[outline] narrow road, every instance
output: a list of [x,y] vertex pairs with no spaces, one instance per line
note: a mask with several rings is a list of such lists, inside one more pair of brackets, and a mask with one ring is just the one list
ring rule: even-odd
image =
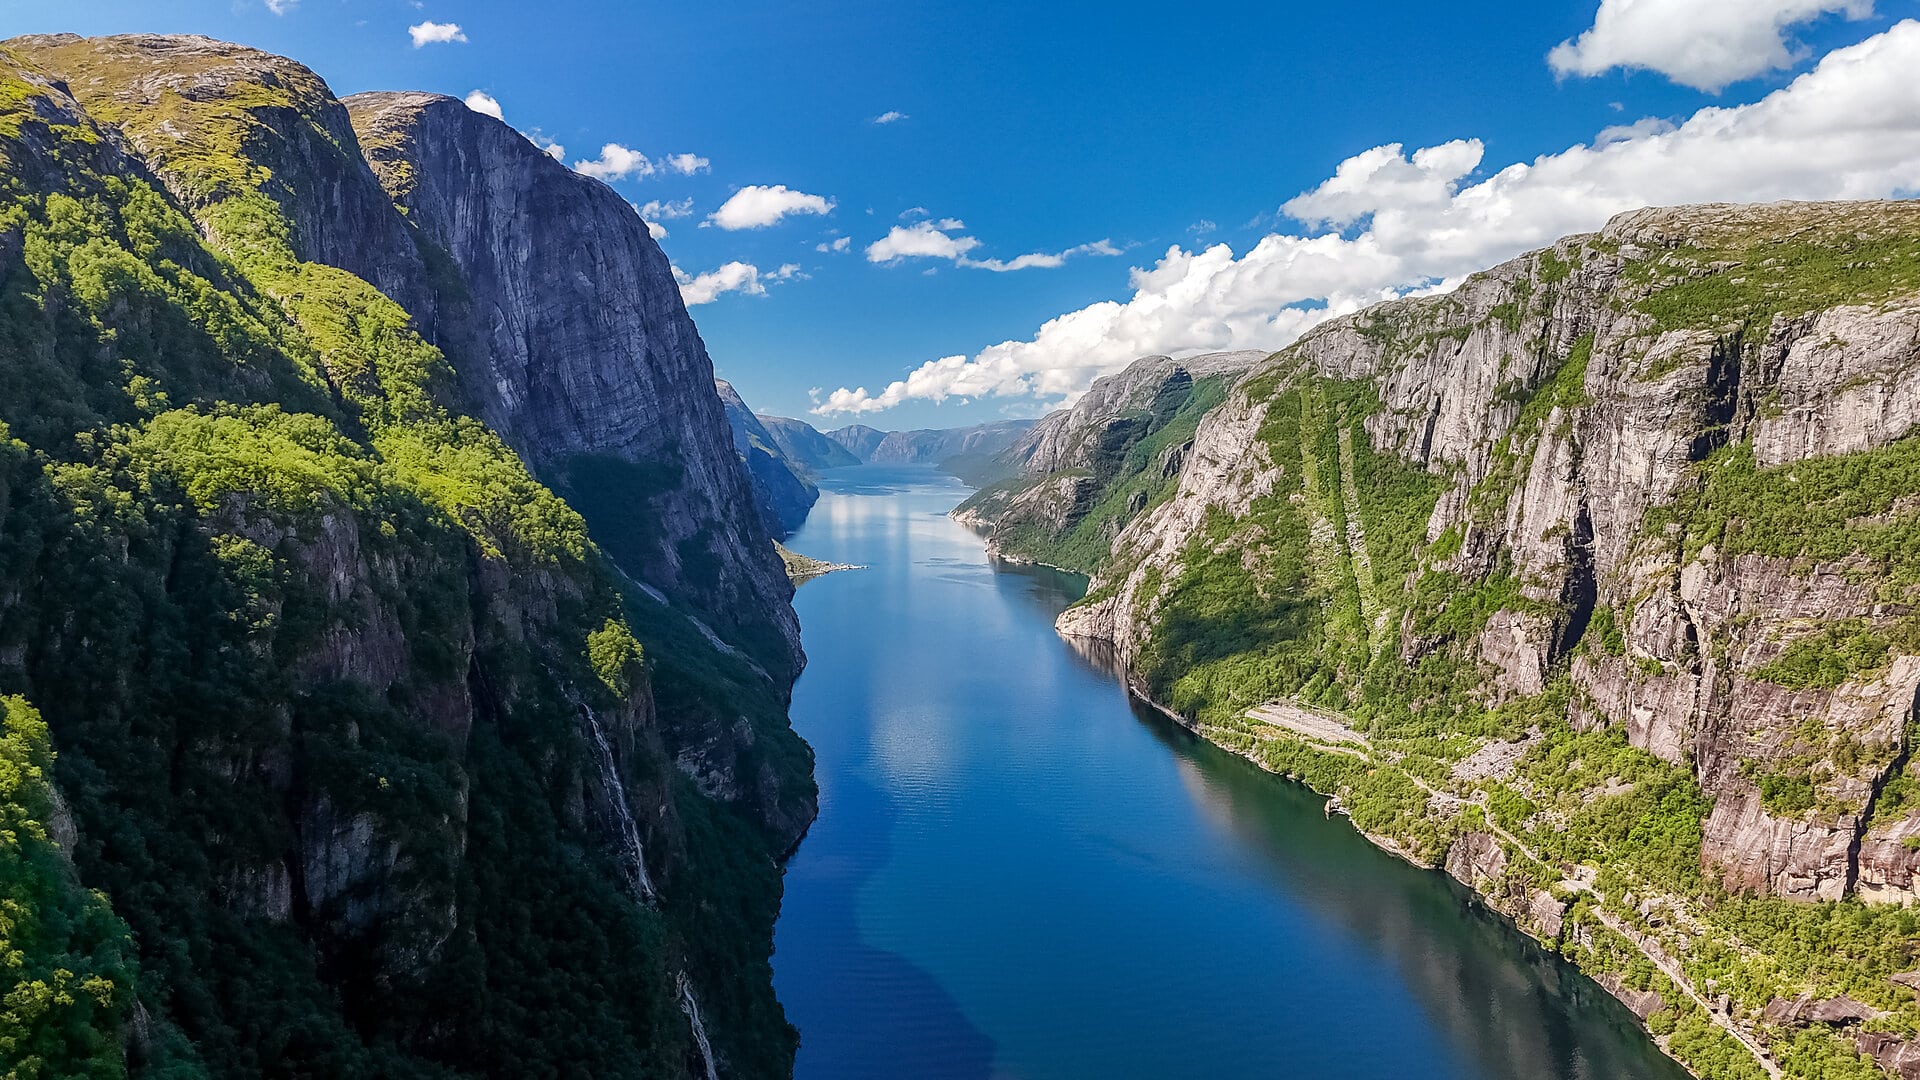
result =
[[[1250,709],[1247,717],[1283,729],[1315,745],[1319,749],[1364,757],[1379,762],[1370,740],[1347,724],[1343,716],[1281,699]],[[1696,990],[1679,965],[1660,944],[1596,905],[1589,909],[1600,923],[1622,937],[1703,1010],[1710,1020],[1741,1044],[1773,1080],[1779,1080],[1783,1072],[1763,1047],[1713,1006]],[[1555,865],[1495,821],[1488,805],[1488,792],[1480,791],[1469,801],[1454,793],[1440,791],[1410,771],[1402,770],[1409,780],[1431,798],[1468,802],[1482,807],[1486,830],[1539,864]],[[1568,876],[1561,881],[1564,887],[1590,893],[1589,883]]]

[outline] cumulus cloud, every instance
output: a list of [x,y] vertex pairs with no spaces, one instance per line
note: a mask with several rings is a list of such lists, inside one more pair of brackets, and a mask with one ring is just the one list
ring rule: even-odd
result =
[[850,250],[851,237],[841,236],[828,241],[817,244],[815,250],[821,253],[844,253]]
[[440,23],[427,21],[408,27],[413,47],[417,49],[429,44],[442,43],[464,43],[468,40],[461,27],[455,23]]
[[958,218],[921,220],[907,226],[893,226],[886,236],[867,246],[866,257],[870,263],[891,264],[910,258],[932,258],[948,260],[960,266],[1002,272],[1033,268],[1055,268],[1073,256],[1090,254],[1108,256],[1121,254],[1120,250],[1105,239],[1053,253],[1038,252],[1021,255],[1009,260],[990,258],[976,259],[970,254],[982,245],[976,237],[958,234],[966,227]]
[[1561,43],[1549,53],[1549,63],[1558,75],[1594,76],[1615,68],[1646,69],[1660,72],[1677,83],[1712,93],[1743,79],[1794,66],[1803,55],[1787,38],[1789,28],[1832,13],[1856,20],[1872,15],[1872,0],[1601,0],[1593,26],[1577,37]]
[[876,392],[862,387],[836,389],[814,410],[820,414],[877,412],[905,401],[1025,395],[1068,398],[1141,354],[1283,347],[1317,322],[1408,291],[1438,287],[1567,234],[1594,229],[1615,213],[1643,206],[1696,202],[1871,198],[1920,191],[1920,37],[1920,22],[1905,21],[1857,45],[1828,54],[1813,70],[1751,105],[1704,108],[1674,128],[1653,125],[1482,174],[1483,144],[1470,138],[1408,152],[1397,143],[1369,150],[1342,162],[1328,180],[1284,204],[1283,213],[1316,234],[1270,234],[1238,257],[1225,243],[1194,251],[1173,245],[1151,266],[1131,271],[1129,299],[1098,303],[1051,319],[1030,339],[1002,342],[976,354],[931,360]]
[[651,200],[637,208],[642,217],[649,221],[681,219],[691,216],[693,209],[692,197],[673,201]]
[[490,116],[496,119],[503,119],[502,109],[498,101],[490,95],[477,89],[470,92],[464,99],[466,106],[476,112]]
[[565,158],[565,147],[557,141],[551,139],[536,131],[527,135],[528,139],[556,161],[564,164]]
[[647,218],[645,223],[651,238],[657,241],[667,238],[669,234],[667,228],[656,221]]
[[689,307],[710,303],[727,293],[737,292],[747,295],[765,295],[767,282],[779,282],[805,277],[798,264],[784,264],[774,270],[764,272],[754,265],[739,261],[730,261],[715,269],[695,276],[687,274],[678,267],[673,267],[674,276],[679,284],[683,303]]
[[573,167],[579,173],[606,181],[633,177],[643,178],[654,174],[658,169],[644,154],[619,144],[610,142],[602,146],[598,160],[577,160]]
[[727,231],[761,228],[775,224],[787,216],[801,214],[826,215],[837,204],[831,199],[790,189],[784,185],[761,186],[754,185],[740,188],[708,218],[709,223]]
[[872,118],[872,123],[879,125],[885,125],[905,120],[909,118],[907,114],[896,110],[890,110]]
[[710,170],[710,159],[690,153],[668,155],[661,163],[664,168],[682,175],[689,176]]

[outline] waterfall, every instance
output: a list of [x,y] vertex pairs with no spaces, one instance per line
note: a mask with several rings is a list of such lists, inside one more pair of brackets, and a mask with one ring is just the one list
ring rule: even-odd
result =
[[630,808],[611,745],[594,711],[585,703],[577,703],[579,711],[586,720],[593,740],[596,761],[604,784],[610,789],[621,833],[629,883],[642,900],[651,902],[656,894],[647,869],[638,826]]
[[677,975],[677,988],[679,992],[681,1008],[688,1018],[695,1042],[700,1052],[705,1069],[706,1080],[719,1080],[710,1043],[705,1030],[698,1004],[694,996],[689,978],[684,971]]

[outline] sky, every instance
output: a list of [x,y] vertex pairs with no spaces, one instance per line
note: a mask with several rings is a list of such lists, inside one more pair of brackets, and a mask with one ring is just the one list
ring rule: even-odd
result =
[[1644,204],[1920,196],[1920,0],[1584,0],[1151,4],[714,0],[697,4],[593,0],[0,0],[0,32],[194,32],[241,42],[301,60],[341,95],[378,88],[441,91],[502,117],[568,165],[613,185],[653,226],[718,369],[756,409],[830,426],[945,427],[1043,413],[1141,354],[1284,346],[1316,322],[1407,291],[1446,288],[1462,276]]

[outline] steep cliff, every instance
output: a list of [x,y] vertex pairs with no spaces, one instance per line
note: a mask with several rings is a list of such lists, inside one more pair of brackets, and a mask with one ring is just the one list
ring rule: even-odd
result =
[[[479,192],[446,217],[400,210],[366,164],[346,108],[298,63],[199,37],[13,38],[0,61],[0,685],[9,729],[37,705],[58,758],[45,831],[132,931],[130,954],[92,965],[85,992],[52,999],[59,1026],[111,1049],[94,1075],[524,1076],[568,1069],[603,1075],[768,1075],[789,1069],[794,1042],[767,980],[780,855],[812,814],[808,754],[783,722],[787,680],[798,660],[770,542],[750,510],[706,364],[682,312],[572,306],[461,245],[479,230],[525,238],[501,213],[520,166],[510,149],[458,159],[467,176],[422,176],[419,192]],[[564,479],[591,457],[652,477],[651,494],[620,518],[585,521],[533,471]],[[613,233],[602,271],[656,294],[665,263]],[[565,189],[545,209],[550,236],[598,228],[604,198]],[[495,319],[602,355],[518,354],[466,321]],[[694,418],[656,444],[616,430],[648,409]],[[421,158],[449,171],[458,155],[423,137]]]
[[1097,380],[1073,407],[1049,414],[995,457],[996,470],[1010,475],[983,488],[953,511],[955,519],[988,532],[988,549],[997,556],[1089,572],[1104,559],[1125,523],[1170,496],[1200,418],[1221,400],[1233,381],[1268,354],[1255,351],[1201,354],[1180,360],[1158,355],[1141,358],[1117,374]]
[[802,524],[819,495],[818,488],[806,477],[810,470],[789,460],[784,453],[778,440],[752,411],[731,385],[723,380],[716,380],[716,388],[723,406],[737,456],[748,471],[755,501],[768,528],[775,536],[784,537]]
[[1704,1076],[1748,1075],[1758,1063],[1797,1076],[1840,1075],[1870,1053],[1890,1069],[1909,1050],[1899,1037],[1853,1038],[1846,1025],[1763,1018],[1772,997],[1853,995],[1870,1003],[1875,1030],[1914,1030],[1920,1003],[1888,977],[1911,967],[1912,913],[1861,902],[1913,899],[1920,779],[1910,769],[1920,645],[1920,203],[1869,203],[1643,210],[1476,276],[1448,295],[1396,301],[1327,324],[1255,368],[1199,423],[1169,499],[1144,511],[1117,537],[1084,602],[1061,616],[1062,633],[1110,641],[1147,692],[1213,739],[1332,793],[1379,842],[1456,874],[1526,926],[1628,992],[1657,991],[1666,1004],[1648,1025]]
[[[696,607],[706,622],[784,676],[796,673],[801,652],[787,584],[736,459],[705,347],[680,298],[668,261],[633,208],[607,185],[570,171],[502,122],[446,97],[412,92],[355,95],[345,101],[355,132],[379,180],[417,234],[413,241],[432,276],[434,302],[422,332],[449,356],[480,416],[579,507],[628,574]],[[781,640],[764,640],[767,626],[778,627]],[[390,256],[364,256],[379,265]]]

